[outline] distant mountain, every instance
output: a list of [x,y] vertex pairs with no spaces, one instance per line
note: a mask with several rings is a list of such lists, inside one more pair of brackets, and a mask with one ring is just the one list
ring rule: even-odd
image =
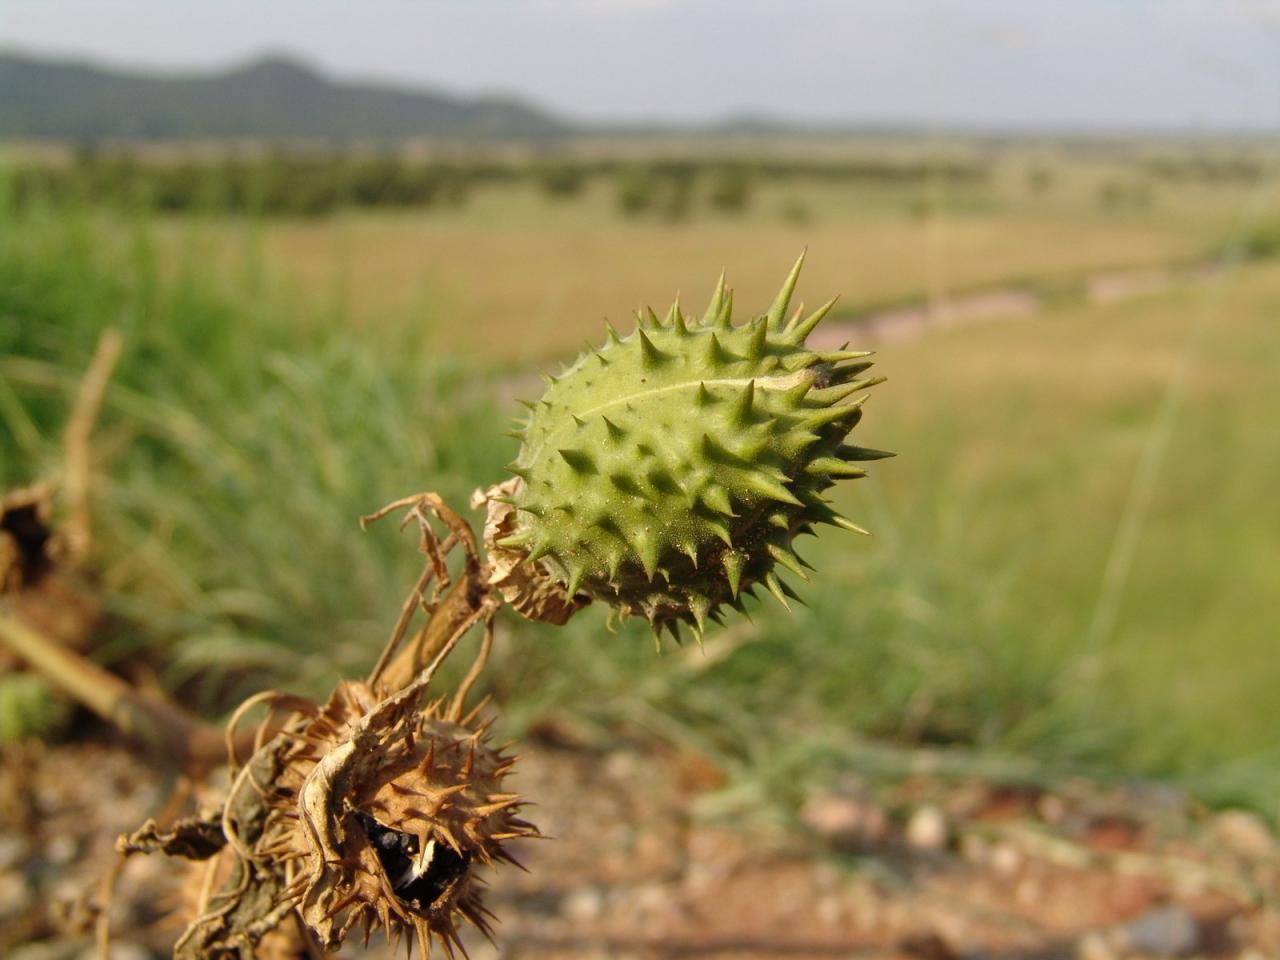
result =
[[571,125],[548,112],[515,99],[499,97],[463,98],[434,91],[407,89],[379,83],[334,82],[303,63],[284,57],[269,57],[223,72],[196,74],[157,74],[109,69],[79,62],[53,61],[15,53],[0,53],[0,138],[65,139],[276,139],[387,140],[416,137],[548,137],[569,132]]

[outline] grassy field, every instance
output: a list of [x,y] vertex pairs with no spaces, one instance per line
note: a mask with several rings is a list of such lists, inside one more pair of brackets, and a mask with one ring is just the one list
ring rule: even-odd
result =
[[[1052,197],[1027,199],[1013,174],[980,205],[920,217],[904,193],[861,198],[813,185],[807,224],[781,217],[785,195],[762,192],[742,217],[701,215],[685,223],[619,220],[602,194],[563,207],[522,188],[493,188],[458,212],[344,214],[329,221],[251,221],[211,215],[155,222],[86,211],[34,211],[0,220],[0,486],[56,472],[58,430],[98,329],[121,325],[129,341],[98,435],[97,562],[123,627],[100,650],[106,661],[145,655],[166,682],[213,712],[265,681],[318,690],[372,659],[417,565],[411,541],[389,529],[360,533],[354,518],[404,493],[437,488],[461,506],[472,487],[497,479],[513,451],[495,389],[502,366],[561,353],[637,304],[684,290],[697,302],[724,265],[745,309],[761,308],[799,246],[813,251],[801,295],[815,302],[839,290],[854,304],[928,295],[933,290],[1200,256],[1230,236],[1244,192],[1234,187],[1158,193],[1151,206],[1121,213],[1097,207],[1089,171],[1059,177]],[[658,657],[643,630],[604,631],[603,611],[588,611],[560,632],[506,620],[493,680],[513,732],[551,722],[585,740],[641,732],[708,754],[735,774],[716,810],[789,806],[812,780],[852,763],[864,770],[909,763],[913,754],[875,746],[936,748],[959,771],[991,768],[1031,777],[1066,771],[1173,776],[1215,800],[1245,800],[1275,815],[1280,776],[1274,742],[1280,573],[1274,549],[1280,511],[1270,493],[1280,472],[1273,380],[1280,358],[1280,267],[1263,262],[1142,300],[1109,306],[1056,305],[1035,318],[944,331],[884,348],[862,440],[903,454],[843,494],[849,513],[876,532],[872,539],[825,533],[805,554],[821,571],[801,592],[810,605],[789,615],[771,605],[693,649]],[[1195,323],[1204,333],[1140,536],[1114,630],[1090,639],[1105,567],[1147,444]]]
[[[727,270],[741,303],[765,303],[781,270],[806,245],[813,251],[806,278],[817,296],[839,290],[844,310],[1012,281],[1053,281],[1108,267],[1140,266],[1202,257],[1228,235],[1242,192],[1236,189],[1170,191],[1148,208],[1107,210],[1083,183],[1061,185],[1061,196],[1029,198],[1014,184],[953,195],[935,213],[921,207],[929,202],[928,189],[878,189],[812,184],[760,188],[750,209],[739,215],[705,214],[683,223],[651,217],[619,218],[605,184],[572,202],[558,202],[522,185],[479,190],[463,210],[357,211],[326,220],[276,219],[251,229],[242,221],[177,219],[161,225],[162,248],[195,251],[230,274],[242,268],[247,239],[259,253],[269,289],[315,309],[337,309],[362,326],[409,318],[432,317],[439,343],[489,360],[526,362],[557,356],[598,335],[602,317],[623,320],[642,303],[665,302],[677,291],[690,300],[704,299],[720,270]],[[785,214],[789,204],[809,212],[798,222]]]

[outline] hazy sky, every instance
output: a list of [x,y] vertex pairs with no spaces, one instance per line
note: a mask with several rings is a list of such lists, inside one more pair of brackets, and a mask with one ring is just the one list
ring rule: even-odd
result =
[[1280,0],[205,0],[0,0],[0,47],[87,56],[113,63],[185,68],[219,66],[269,50],[294,52],[339,75],[386,78],[468,92],[515,92],[573,117],[612,120],[663,118],[693,121],[745,111],[821,120],[912,120],[943,124],[1246,127],[1280,127]]

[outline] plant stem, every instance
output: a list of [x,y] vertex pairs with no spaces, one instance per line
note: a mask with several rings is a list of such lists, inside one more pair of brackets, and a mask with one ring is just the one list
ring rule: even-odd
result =
[[226,742],[220,733],[176,705],[140,693],[123,680],[59,644],[0,608],[0,641],[56,686],[160,758],[179,765],[195,776],[226,760]]
[[462,574],[447,592],[427,622],[411,641],[387,666],[376,679],[376,687],[384,695],[397,691],[408,685],[426,665],[432,662],[455,634],[465,630],[491,613],[497,607],[497,600],[482,580],[479,567],[469,564]]

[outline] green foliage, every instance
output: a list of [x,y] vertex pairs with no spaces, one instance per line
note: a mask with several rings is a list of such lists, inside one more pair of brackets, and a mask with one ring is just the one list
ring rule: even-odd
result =
[[56,698],[43,679],[30,673],[12,672],[0,674],[0,745],[34,737],[47,736],[65,721],[69,711],[64,701]]
[[655,204],[655,186],[648,173],[641,168],[631,168],[619,173],[616,185],[618,209],[624,216],[635,216],[649,210]]
[[1044,163],[1035,163],[1026,171],[1026,181],[1027,189],[1033,194],[1038,196],[1048,194],[1053,190],[1055,182],[1054,170]]
[[1113,211],[1140,209],[1148,208],[1152,202],[1152,193],[1149,185],[1143,181],[1113,180],[1105,181],[1098,189],[1098,202],[1103,209]]
[[356,331],[340,316],[292,321],[252,289],[239,297],[219,289],[195,261],[183,265],[173,283],[160,276],[146,226],[137,223],[131,249],[117,257],[89,242],[84,225],[28,216],[0,250],[0,479],[6,487],[54,472],[61,428],[99,331],[110,324],[122,328],[127,346],[108,392],[99,432],[95,511],[98,557],[111,606],[133,628],[107,640],[102,656],[144,655],[166,668],[170,685],[202,677],[197,700],[213,708],[271,678],[316,690],[335,673],[366,670],[416,569],[412,547],[387,528],[361,532],[356,519],[392,499],[430,487],[463,504],[476,483],[499,475],[504,452],[474,439],[489,434],[495,417],[474,371],[433,351],[428,333],[388,321],[380,331]]
[[580,196],[588,180],[588,172],[585,166],[570,160],[564,159],[544,162],[536,166],[534,174],[545,194],[553,199],[564,200]]
[[1245,261],[1260,261],[1272,259],[1280,255],[1280,222],[1269,222],[1256,225],[1221,246],[1218,256],[1229,256],[1238,257]]
[[[883,346],[895,374],[870,438],[910,453],[903,466],[833,490],[838,510],[865,520],[876,536],[853,541],[840,531],[822,532],[803,553],[818,569],[794,613],[747,600],[754,622],[737,619],[705,642],[656,657],[640,622],[606,634],[604,610],[589,609],[558,630],[505,617],[488,679],[510,733],[559,728],[603,747],[620,735],[665,739],[704,752],[734,777],[707,808],[732,812],[795,799],[830,770],[899,776],[923,760],[944,773],[1039,776],[1071,770],[1113,776],[1172,775],[1212,799],[1252,803],[1272,813],[1279,787],[1269,708],[1275,683],[1275,509],[1267,485],[1279,462],[1269,403],[1277,360],[1275,271],[1265,266],[1238,271],[1201,363],[1175,448],[1177,469],[1162,479],[1117,639],[1103,651],[1078,649],[1123,496],[1190,297],[1183,288],[1120,307],[1052,305],[1044,323],[996,323]],[[100,328],[122,325],[129,343],[95,438],[97,566],[126,629],[101,639],[100,658],[143,657],[195,708],[213,711],[262,686],[323,693],[337,673],[366,671],[418,569],[411,539],[377,527],[361,533],[354,518],[397,495],[438,488],[460,508],[473,487],[497,480],[516,445],[501,439],[488,372],[449,357],[441,332],[391,316],[354,317],[290,303],[258,279],[272,272],[253,243],[264,224],[228,217],[221,235],[246,237],[238,273],[204,254],[204,220],[167,220],[158,242],[148,221],[79,206],[73,195],[56,211],[37,201],[0,225],[0,484],[24,483],[57,470],[59,432]],[[1072,191],[1096,215],[1095,182],[1063,170],[1053,202]],[[795,196],[825,226],[836,221],[828,192]],[[688,250],[723,226],[713,223],[654,271],[675,271]],[[1021,240],[1012,227],[989,266],[997,273]],[[1193,245],[1209,234],[1202,221],[1170,227]],[[731,231],[756,245],[763,227],[748,217]],[[760,204],[773,225],[790,185]],[[640,231],[617,225],[620,250]],[[0,188],[0,216],[13,216],[11,198]]]
[[129,208],[139,206],[163,212],[212,211],[312,217],[322,216],[347,207],[429,207],[436,204],[461,206],[475,182],[505,178],[511,174],[499,166],[477,163],[415,162],[389,151],[371,157],[301,153],[277,150],[260,157],[158,161],[142,164],[129,155],[80,151],[73,165],[63,168],[36,164],[22,167],[13,174],[12,199],[19,210],[43,203],[66,207],[88,202]]
[[725,213],[740,213],[749,206],[751,198],[751,179],[747,171],[740,166],[726,166],[713,174],[708,194],[708,202],[712,209]]
[[793,195],[789,195],[783,201],[780,207],[779,212],[783,221],[789,224],[800,226],[809,224],[813,219],[813,212],[810,206],[800,197]]

